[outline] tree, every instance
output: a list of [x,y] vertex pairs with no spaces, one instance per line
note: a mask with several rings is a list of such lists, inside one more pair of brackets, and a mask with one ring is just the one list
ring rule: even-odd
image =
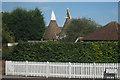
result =
[[8,48],[7,43],[13,43],[15,39],[15,38],[12,32],[8,30],[8,28],[4,23],[2,26],[2,59],[6,59],[9,55],[11,52],[12,54],[13,48],[14,47],[9,47]]
[[0,49],[2,46],[1,47],[2,43],[1,45],[2,42],[2,13],[0,11]]
[[3,26],[2,31],[2,43],[4,44],[9,43],[13,43],[15,38],[12,32],[8,30],[7,26],[5,24],[1,25]]
[[96,24],[96,22],[92,20],[89,18],[90,19],[84,18],[80,18],[76,19],[72,19],[70,23],[68,24],[67,25],[67,26],[65,30],[66,36],[63,40],[64,41],[74,41],[79,37],[83,37],[101,28],[102,26],[98,24]]
[[25,41],[32,40],[41,40],[41,38],[42,38],[45,31],[45,24],[43,15],[41,11],[37,8],[35,10],[31,10],[29,11],[19,8],[16,9],[11,12],[4,12],[3,15],[3,23],[7,25],[5,26],[8,26],[8,28],[12,33],[13,31],[13,33],[15,37],[15,41],[19,42],[17,41],[21,40]]

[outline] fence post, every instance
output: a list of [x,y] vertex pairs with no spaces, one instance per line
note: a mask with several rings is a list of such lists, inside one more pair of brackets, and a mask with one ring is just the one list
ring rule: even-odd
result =
[[8,75],[7,73],[8,61],[5,61],[5,74]]
[[96,72],[95,63],[93,63],[93,77],[94,75],[93,80],[94,80],[96,75]]
[[69,78],[71,78],[71,63],[69,61]]
[[120,79],[120,63],[116,63],[118,64],[117,68],[118,66],[118,79]]
[[[7,69],[7,76],[8,74],[8,72],[10,72],[9,75],[10,74],[14,75],[14,69],[12,61],[7,61],[7,67],[6,65]],[[8,69],[12,69],[9,71],[8,70]]]
[[25,64],[26,66],[26,72],[25,76],[27,77],[28,75],[28,62],[27,60]]
[[49,74],[49,62],[47,60],[46,69],[47,67],[46,72],[46,78],[48,78]]
[[74,79],[75,77],[75,62],[74,65],[74,70],[73,68],[74,72]]

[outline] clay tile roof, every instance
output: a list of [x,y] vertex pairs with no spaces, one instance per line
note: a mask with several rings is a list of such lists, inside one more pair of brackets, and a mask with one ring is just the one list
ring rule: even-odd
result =
[[70,22],[72,20],[66,20],[64,25],[63,26],[63,27],[60,34],[61,37],[65,35],[65,33],[67,26]]
[[114,21],[110,23],[104,26],[104,27],[97,31],[90,34],[83,38],[85,39],[82,40],[86,41],[91,40],[89,41],[94,40],[118,40],[118,39],[119,36],[118,35],[118,32],[120,34],[120,24],[118,24],[118,23]]
[[44,36],[44,39],[47,40],[54,40],[52,39],[57,40],[56,34],[59,34],[60,33],[60,29],[59,29],[56,21],[55,20],[51,20],[47,30]]
[[60,33],[60,30],[57,24],[54,12],[52,9],[51,20],[49,24],[48,28],[44,36],[44,39],[47,40],[54,40],[52,39],[56,40],[59,39],[55,36]]
[[58,35],[61,37],[65,36],[65,30],[67,26],[67,24],[69,24],[71,22],[72,18],[70,12],[68,7],[67,9],[66,18],[65,16],[66,20],[64,24],[60,34]]

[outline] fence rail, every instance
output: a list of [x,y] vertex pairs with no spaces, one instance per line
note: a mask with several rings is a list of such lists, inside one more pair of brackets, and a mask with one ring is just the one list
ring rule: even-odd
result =
[[[31,76],[39,76],[52,77],[56,77],[71,78],[104,78],[105,76],[105,70],[108,69],[117,69],[118,72],[120,63],[69,63],[71,62],[67,63],[51,62],[31,62],[25,61],[27,62],[13,61],[6,61],[6,75],[16,75]],[[118,78],[120,77],[117,72],[115,77]],[[114,78],[113,76],[109,76],[109,78]]]

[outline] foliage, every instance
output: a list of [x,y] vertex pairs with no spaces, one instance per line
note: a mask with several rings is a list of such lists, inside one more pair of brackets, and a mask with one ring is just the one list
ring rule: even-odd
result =
[[11,55],[14,49],[14,46],[10,47],[7,46],[7,44],[2,44],[2,59],[5,60],[9,57],[10,53]]
[[43,36],[45,29],[45,25],[44,18],[41,11],[37,8],[35,10],[31,10],[29,11],[19,8],[16,9],[11,12],[4,12],[3,15],[3,23],[6,24],[6,25],[11,32],[13,32],[13,33],[15,37],[15,41],[24,40],[22,41],[33,40],[40,40]]
[[66,25],[68,26],[66,28],[65,31],[66,35],[68,36],[61,41],[68,41],[66,42],[71,41],[73,42],[74,41],[79,37],[83,37],[101,28],[102,26],[98,24],[97,25],[95,21],[94,21],[89,18],[90,19],[84,18],[80,18],[76,19],[72,19],[70,23]]
[[[2,13],[0,11],[0,58],[2,58],[2,50],[1,52],[2,44]],[[0,72],[0,74],[1,74],[1,73]]]
[[9,43],[13,43],[15,39],[14,34],[13,36],[13,32],[9,31],[7,26],[5,24],[1,25],[3,26],[2,29],[2,43],[4,44]]
[[2,12],[0,12],[0,27],[2,24]]
[[13,36],[13,32],[9,31],[7,26],[5,24],[1,25],[3,26],[2,29],[2,58],[5,59],[7,59],[5,58],[9,56],[8,55],[12,52],[13,48],[12,47],[8,47],[7,44],[8,43],[13,43],[15,39],[14,34]]
[[24,61],[36,61],[43,62],[47,61],[54,62],[74,62],[81,63],[85,62],[86,63],[90,62],[90,63],[94,62],[98,62],[103,63],[103,62],[107,63],[111,63],[113,62],[117,63],[118,61],[118,56],[120,56],[120,54],[118,52],[118,42],[116,41],[112,42],[108,41],[109,42],[100,41],[102,42],[90,42],[76,43],[68,42],[64,43],[60,42],[51,42],[35,43],[19,43],[15,48],[13,52],[7,59],[7,60]]

